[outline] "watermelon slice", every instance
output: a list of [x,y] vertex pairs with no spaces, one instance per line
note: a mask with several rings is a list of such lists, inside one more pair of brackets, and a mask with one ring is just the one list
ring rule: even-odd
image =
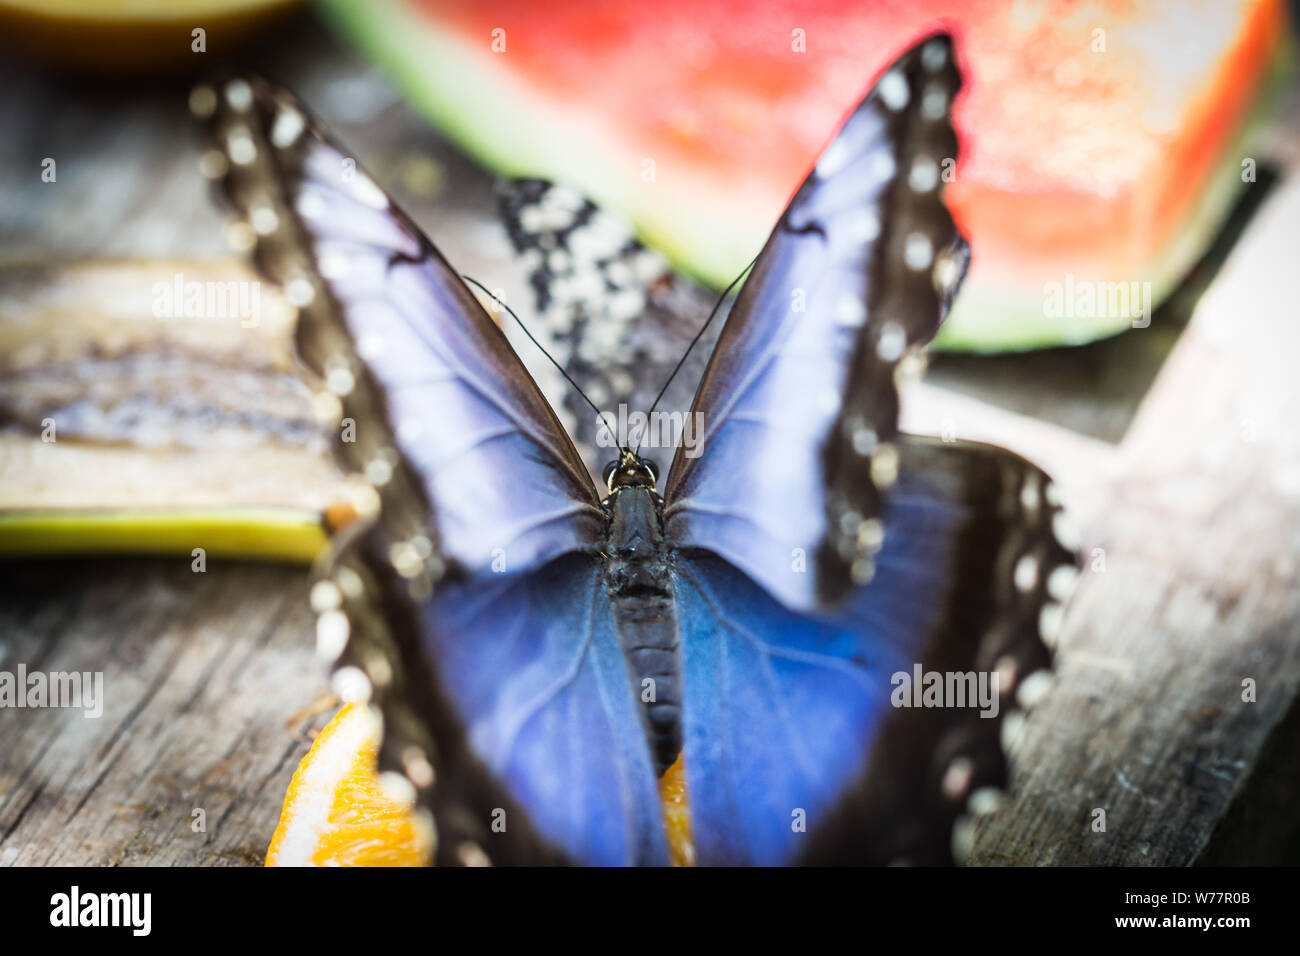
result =
[[563,180],[633,219],[647,241],[663,250],[683,269],[720,287],[756,253],[787,199],[844,115],[883,67],[915,38],[940,26],[954,32],[968,81],[955,113],[963,148],[946,195],[975,252],[972,269],[939,343],[950,348],[996,350],[1086,341],[1140,324],[1207,246],[1242,187],[1247,133],[1291,57],[1282,0],[1191,0],[1181,3],[966,0],[832,0],[757,4],[735,0],[593,5],[576,0],[533,3],[526,0],[325,0],[333,21],[390,72],[412,101],[466,149],[502,174]]

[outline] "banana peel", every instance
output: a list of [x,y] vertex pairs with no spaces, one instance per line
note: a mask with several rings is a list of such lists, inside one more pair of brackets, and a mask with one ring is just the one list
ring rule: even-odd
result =
[[0,269],[0,556],[103,554],[208,555],[308,564],[325,550],[332,532],[351,521],[356,487],[335,465],[331,453],[338,409],[294,358],[292,339],[295,311],[274,286],[264,282],[244,262],[176,260],[21,266]]

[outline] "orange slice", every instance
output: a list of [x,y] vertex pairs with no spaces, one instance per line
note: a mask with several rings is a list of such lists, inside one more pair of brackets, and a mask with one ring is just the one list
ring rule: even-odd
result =
[[[268,866],[419,866],[431,862],[434,846],[434,829],[408,806],[387,795],[376,772],[380,724],[377,717],[363,706],[345,705],[323,730],[295,772],[287,792],[279,824],[271,842],[266,861]],[[659,782],[672,865],[692,866],[694,858],[684,767],[680,757]]]
[[379,719],[366,707],[351,704],[344,707],[322,731],[298,767],[289,785],[278,826],[268,849],[267,866],[419,866],[431,862],[435,840],[433,827],[406,804],[393,799],[382,787],[376,768],[380,728]]
[[674,866],[693,866],[695,858],[691,820],[687,795],[686,775],[682,755],[671,765],[659,781],[659,792],[663,808],[671,861]]

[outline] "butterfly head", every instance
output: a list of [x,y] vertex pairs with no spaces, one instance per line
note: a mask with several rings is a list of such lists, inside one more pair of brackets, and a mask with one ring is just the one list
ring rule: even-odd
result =
[[631,487],[647,487],[654,490],[658,474],[658,467],[652,459],[640,457],[634,452],[626,448],[621,451],[619,459],[609,462],[604,469],[604,478],[608,489],[611,494],[622,488]]

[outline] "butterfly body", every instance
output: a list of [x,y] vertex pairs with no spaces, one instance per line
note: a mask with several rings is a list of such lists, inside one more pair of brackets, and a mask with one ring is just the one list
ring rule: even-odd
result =
[[655,493],[653,473],[632,463],[612,462],[610,493],[604,504],[609,520],[601,552],[605,562],[604,575],[616,626],[633,681],[633,689],[641,701],[657,776],[673,763],[681,749],[681,664],[679,627],[670,553],[664,536],[662,518],[663,500]]

